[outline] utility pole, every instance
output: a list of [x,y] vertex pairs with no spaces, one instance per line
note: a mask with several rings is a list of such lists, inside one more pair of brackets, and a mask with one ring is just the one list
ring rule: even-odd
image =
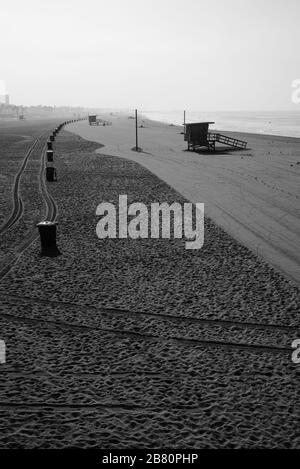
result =
[[136,151],[138,151],[138,123],[137,112],[137,108],[135,111],[135,115],[136,131]]

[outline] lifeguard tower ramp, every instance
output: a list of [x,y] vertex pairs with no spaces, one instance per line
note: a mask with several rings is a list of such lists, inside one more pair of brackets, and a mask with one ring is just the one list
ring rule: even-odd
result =
[[185,131],[184,138],[188,143],[188,151],[196,151],[203,147],[207,147],[209,151],[215,151],[217,142],[237,149],[245,149],[247,146],[247,142],[223,135],[219,133],[215,133],[209,132],[209,125],[215,122],[203,122],[201,123],[197,123],[185,124]]

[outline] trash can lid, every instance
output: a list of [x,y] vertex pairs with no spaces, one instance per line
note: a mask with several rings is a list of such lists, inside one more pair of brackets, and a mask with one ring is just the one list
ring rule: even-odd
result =
[[36,225],[39,226],[50,226],[57,225],[57,222],[47,221],[44,221],[40,222]]

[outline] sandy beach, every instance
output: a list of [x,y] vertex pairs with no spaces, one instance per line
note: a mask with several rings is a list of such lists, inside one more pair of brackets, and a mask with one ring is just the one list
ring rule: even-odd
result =
[[204,202],[206,213],[230,234],[293,281],[300,285],[300,226],[299,211],[300,139],[251,134],[233,134],[229,132],[222,132],[248,142],[248,149],[243,151],[233,151],[221,145],[217,154],[184,152],[186,145],[181,134],[183,128],[141,119],[139,123],[145,127],[139,129],[139,145],[145,153],[136,153],[130,150],[135,146],[135,134],[134,121],[123,115],[108,115],[103,117],[112,122],[112,126],[101,127],[89,126],[87,122],[76,123],[69,126],[69,130],[88,140],[101,143],[104,147],[99,151],[108,155],[128,158],[141,164],[166,182],[191,202]]
[[15,0],[1,4],[0,145],[0,448],[13,466],[41,467],[44,461],[53,467],[79,465],[88,469],[108,464],[137,468],[150,464],[191,464],[204,469],[204,461],[232,465],[232,459],[240,458],[240,467],[252,456],[251,466],[261,463],[261,453],[229,450],[300,450],[300,151],[299,0],[216,0],[212,4],[204,0],[126,1]]
[[[201,251],[185,251],[183,240],[99,240],[96,235],[96,207],[102,201],[117,201],[120,193],[128,194],[129,201],[158,202],[186,202],[185,198],[142,165],[128,159],[96,153],[99,143],[89,142],[72,133],[63,131],[57,137],[55,154],[58,182],[47,185],[58,206],[58,246],[62,256],[52,258],[40,257],[39,237],[23,252],[13,267],[0,281],[0,321],[1,339],[7,343],[7,362],[0,367],[0,448],[105,448],[109,449],[152,448],[300,448],[299,434],[296,422],[299,416],[299,368],[291,360],[291,342],[297,338],[299,327],[299,289],[250,250],[230,236],[209,218],[205,220],[206,243]],[[35,174],[30,160],[22,187],[26,214],[27,193],[29,209],[32,195],[26,181]],[[19,231],[17,223],[9,232],[6,240],[13,252]],[[43,218],[44,210],[41,206],[39,216]]]

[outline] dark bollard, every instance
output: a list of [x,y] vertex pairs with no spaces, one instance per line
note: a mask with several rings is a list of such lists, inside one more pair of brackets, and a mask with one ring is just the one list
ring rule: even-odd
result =
[[51,150],[47,150],[47,162],[53,162],[53,151]]
[[56,169],[53,167],[46,167],[46,179],[48,182],[52,182],[57,181],[57,176]]
[[44,221],[37,224],[40,236],[41,244],[41,256],[53,257],[57,256],[61,254],[58,249],[56,243],[56,229],[57,223],[49,221]]
[[47,141],[47,150],[53,150],[53,142],[51,141]]

